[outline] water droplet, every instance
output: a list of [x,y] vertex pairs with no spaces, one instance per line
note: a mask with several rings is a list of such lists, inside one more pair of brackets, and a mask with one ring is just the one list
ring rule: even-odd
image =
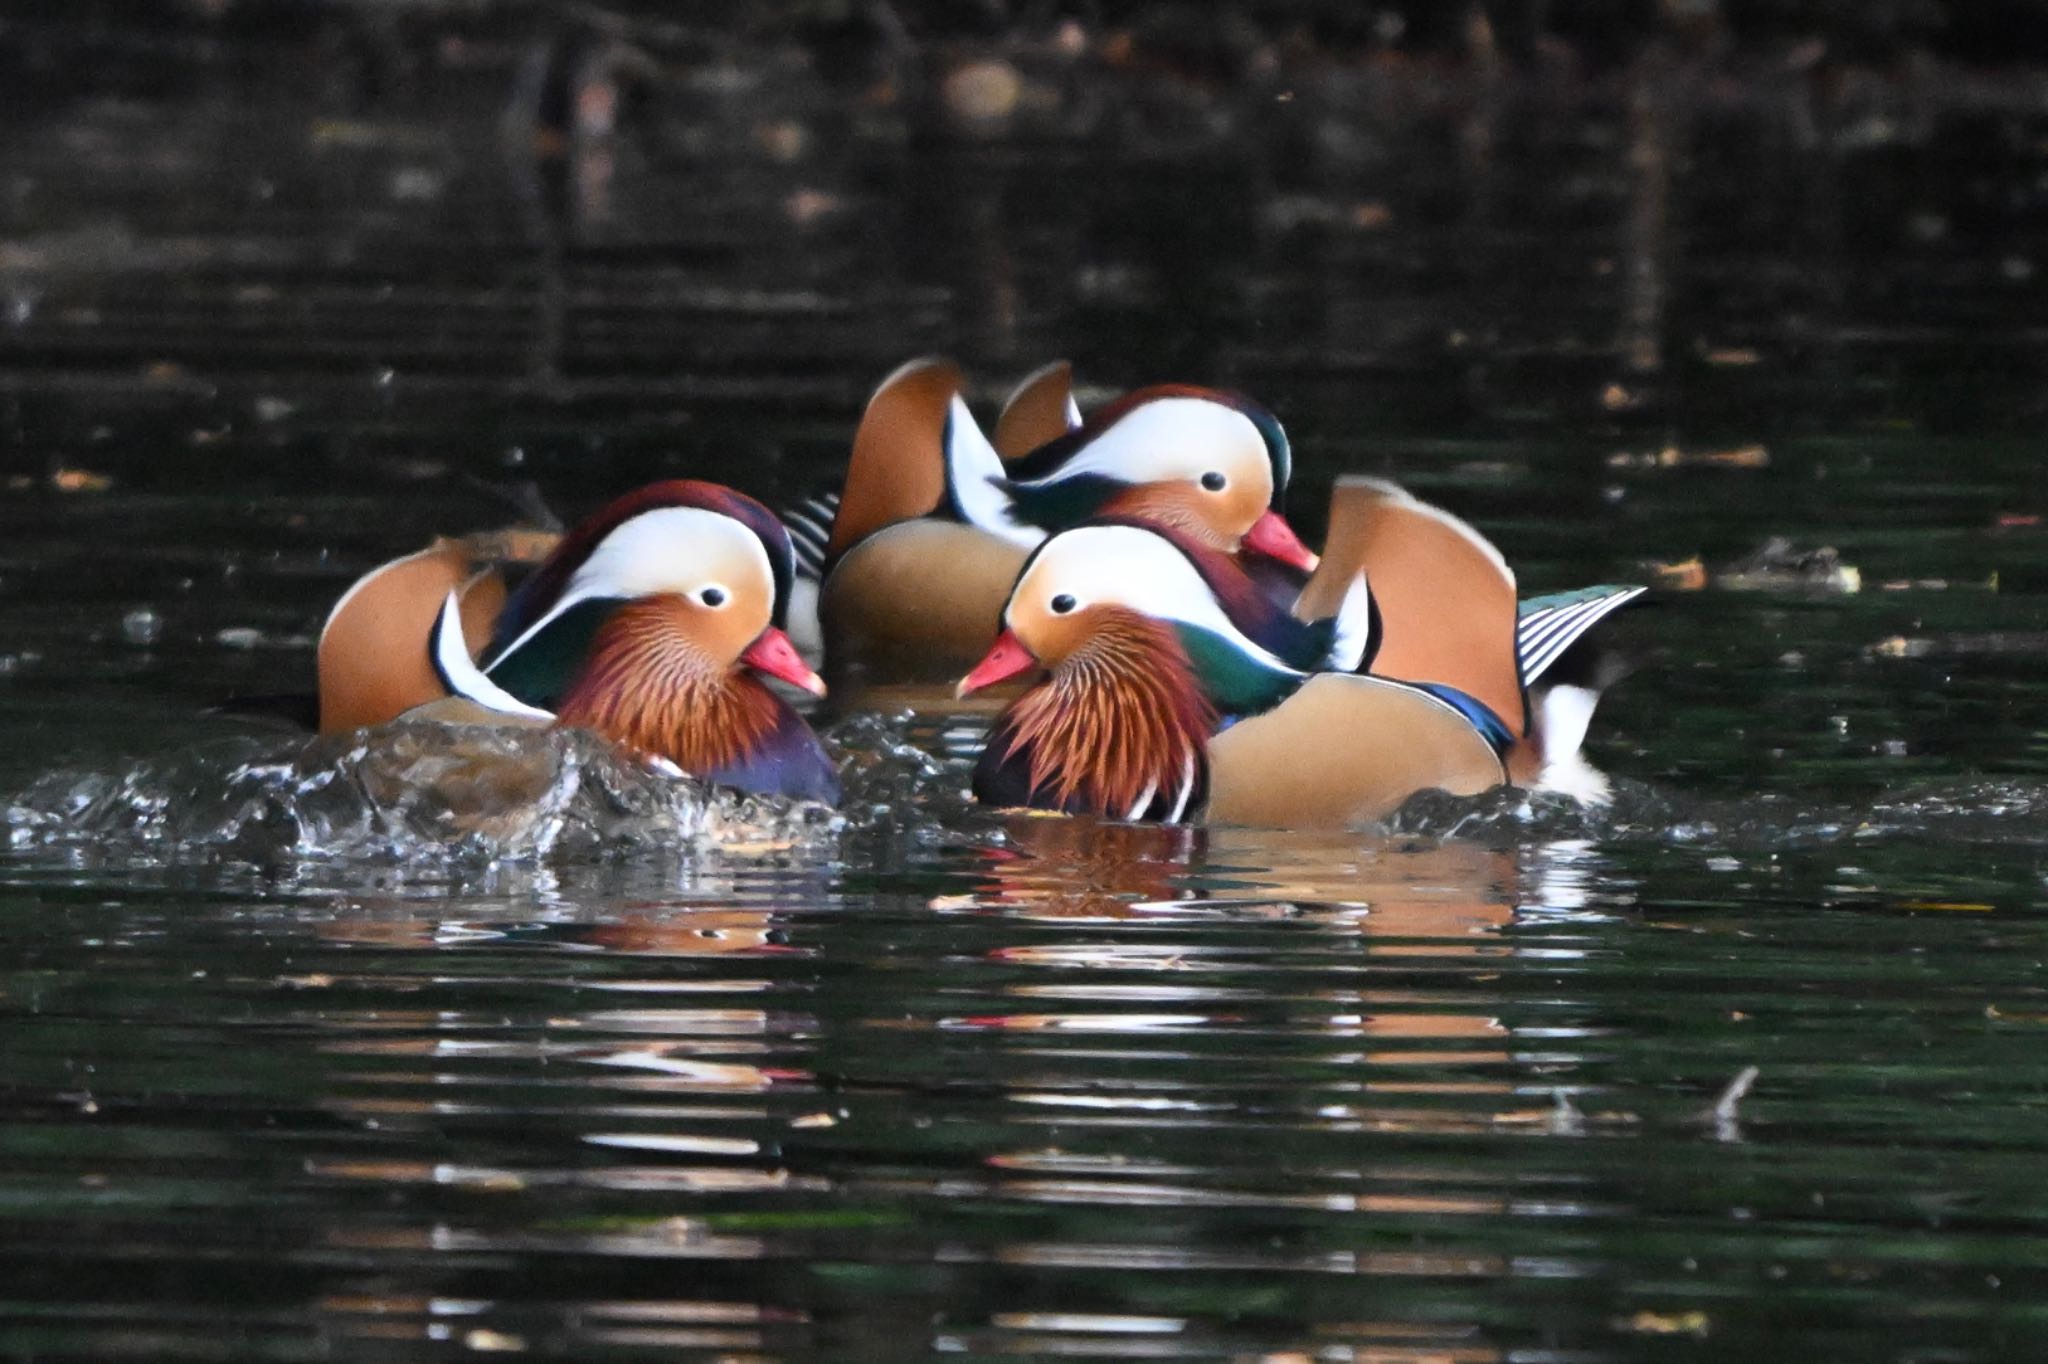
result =
[[164,623],[161,615],[151,608],[146,606],[133,609],[124,615],[121,624],[122,637],[130,644],[140,647],[148,647],[158,642],[161,637]]

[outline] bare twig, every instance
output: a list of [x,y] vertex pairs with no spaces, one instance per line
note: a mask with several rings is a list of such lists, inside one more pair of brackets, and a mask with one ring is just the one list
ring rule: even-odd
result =
[[1743,1068],[1723,1090],[1713,1105],[1700,1115],[1701,1120],[1712,1123],[1716,1140],[1726,1142],[1741,1141],[1742,1135],[1738,1114],[1739,1106],[1759,1076],[1761,1070],[1753,1064]]
[[1711,1109],[1712,1116],[1718,1122],[1733,1122],[1737,1120],[1737,1108],[1760,1075],[1760,1068],[1753,1064],[1743,1068],[1724,1089]]

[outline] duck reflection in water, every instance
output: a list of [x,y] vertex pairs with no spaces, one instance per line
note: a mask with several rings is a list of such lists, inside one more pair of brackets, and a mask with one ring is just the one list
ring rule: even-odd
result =
[[[1116,936],[1057,942],[1034,941],[997,949],[989,955],[1007,964],[1067,970],[1180,974],[1173,987],[1125,982],[1088,986],[1030,981],[1006,986],[1002,993],[1016,999],[1233,1001],[1228,1013],[1174,1015],[1181,1025],[1243,1024],[1243,1001],[1272,1002],[1272,992],[1246,992],[1235,981],[1205,989],[1200,977],[1257,975],[1278,965],[1292,973],[1306,965],[1342,969],[1341,980],[1357,980],[1361,950],[1366,973],[1451,975],[1452,986],[1377,989],[1327,988],[1285,997],[1338,1007],[1315,1021],[1316,1032],[1376,1039],[1398,1049],[1365,1051],[1355,1059],[1372,1064],[1500,1065],[1510,1061],[1506,1029],[1492,1014],[1445,1007],[1446,999],[1487,993],[1477,973],[1509,950],[1495,935],[1514,921],[1518,871],[1514,853],[1476,844],[1414,839],[1367,840],[1322,834],[1097,823],[1089,819],[1018,817],[1009,823],[1007,845],[987,852],[988,893],[940,904],[1034,921],[1150,921],[1165,928],[1193,916],[1263,926],[1297,922],[1318,936],[1311,944],[1273,943],[1263,950],[1219,953],[1214,946]],[[1168,1021],[1163,1014],[1017,1012],[967,1019],[980,1027],[1105,1031],[1155,1029]],[[1487,1080],[1483,1090],[1506,1091],[1504,1082]]]
[[434,948],[484,940],[641,956],[709,956],[798,953],[778,915],[768,909],[655,905],[606,914],[600,918],[577,917],[513,922],[495,918],[455,919],[423,912],[418,900],[392,899],[360,904],[349,913],[319,926],[318,934],[325,941],[356,946],[391,948]]
[[795,954],[802,950],[790,944],[789,935],[771,911],[733,908],[653,908],[582,927],[581,940],[616,953],[663,956],[701,956],[755,954]]

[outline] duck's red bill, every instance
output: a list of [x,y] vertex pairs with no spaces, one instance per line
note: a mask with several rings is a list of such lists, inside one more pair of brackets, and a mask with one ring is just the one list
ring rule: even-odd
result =
[[988,653],[958,684],[955,695],[963,698],[974,692],[1037,667],[1037,661],[1025,645],[1010,631],[1005,629],[998,637]]
[[827,690],[825,682],[804,661],[793,643],[783,631],[771,626],[740,655],[740,662],[756,671],[789,683],[817,696],[824,696]]
[[1245,546],[1305,572],[1313,572],[1319,561],[1318,556],[1307,548],[1282,516],[1277,511],[1269,510],[1260,516],[1243,538]]

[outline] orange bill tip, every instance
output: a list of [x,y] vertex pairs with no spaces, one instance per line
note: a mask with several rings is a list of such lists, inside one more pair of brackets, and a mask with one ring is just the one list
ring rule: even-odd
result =
[[998,637],[985,657],[961,680],[956,689],[956,697],[963,698],[981,689],[1037,667],[1037,660],[1012,631],[1005,629]]
[[771,626],[742,653],[739,662],[767,676],[777,678],[821,698],[828,689],[822,678],[805,663],[792,641],[782,630]]
[[1311,572],[1318,566],[1319,558],[1304,545],[1283,517],[1277,511],[1269,510],[1260,516],[1243,538],[1245,546],[1302,571]]

